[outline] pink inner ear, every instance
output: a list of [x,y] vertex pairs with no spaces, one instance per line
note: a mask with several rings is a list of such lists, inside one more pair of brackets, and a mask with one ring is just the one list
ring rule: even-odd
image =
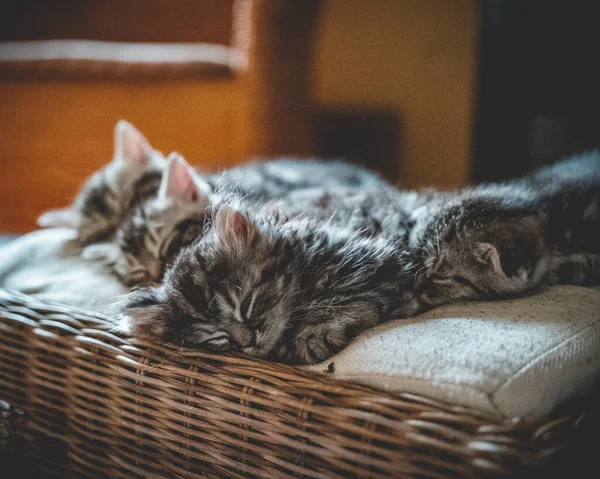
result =
[[218,211],[216,220],[217,230],[220,237],[227,244],[238,244],[239,241],[245,242],[250,238],[252,230],[252,226],[247,216],[243,213],[228,207],[223,207]]
[[169,164],[166,174],[168,175],[166,192],[167,196],[191,202],[198,200],[199,196],[198,188],[193,179],[191,170],[189,166],[182,157],[175,157]]
[[130,163],[143,166],[149,161],[152,150],[149,143],[137,129],[122,119],[117,125],[116,156]]
[[144,149],[140,140],[129,137],[125,139],[124,152],[124,158],[134,163],[138,164],[142,164],[146,163],[148,159],[145,154]]
[[249,225],[248,220],[244,214],[236,210],[233,214],[231,225],[233,234],[237,237],[241,239],[247,238],[249,233]]

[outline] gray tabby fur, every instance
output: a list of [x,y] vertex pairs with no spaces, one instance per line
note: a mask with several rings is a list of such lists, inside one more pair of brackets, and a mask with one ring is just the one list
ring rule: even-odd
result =
[[77,229],[80,242],[85,245],[109,241],[125,217],[134,205],[155,195],[158,188],[162,172],[167,163],[161,153],[153,150],[148,142],[134,126],[123,120],[116,124],[114,133],[115,149],[113,160],[103,168],[92,175],[85,183],[77,195],[72,205],[62,209],[51,210],[39,217],[38,224],[43,227],[68,227]]
[[160,286],[140,289],[130,294],[123,306],[121,328],[143,337],[158,337],[167,342],[214,351],[240,350],[250,355],[300,364],[311,364],[328,358],[347,345],[350,340],[362,331],[386,320],[410,316],[416,312],[414,298],[410,292],[414,271],[412,262],[401,245],[382,236],[365,238],[355,231],[301,216],[287,218],[259,211],[252,213],[243,202],[230,198],[214,208],[210,225],[204,235],[182,251]]
[[[168,165],[163,174],[161,191],[165,192],[167,183],[172,186],[173,194],[159,194],[154,198],[138,204],[119,229],[113,244],[90,247],[86,249],[86,257],[103,261],[111,265],[117,276],[128,285],[150,285],[160,281],[166,267],[172,263],[180,249],[201,234],[207,207],[222,197],[237,194],[242,195],[247,204],[259,205],[274,199],[298,193],[303,198],[292,196],[286,201],[269,203],[272,210],[289,217],[321,211],[321,218],[333,215],[332,207],[319,207],[319,200],[324,190],[345,191],[356,195],[359,190],[364,198],[367,191],[392,190],[387,183],[367,170],[337,161],[327,161],[280,159],[262,162],[254,162],[228,170],[218,175],[200,175],[194,172],[180,155],[169,156]],[[363,224],[367,227],[368,219],[363,208],[362,217],[351,218],[345,214],[343,219],[354,222],[356,228]],[[340,192],[337,206],[341,207],[342,197]]]
[[598,282],[600,273],[600,155],[597,151],[564,161],[514,181],[496,185],[482,185],[453,193],[443,194],[413,212],[412,219],[414,226],[410,235],[410,245],[415,256],[419,256],[423,265],[417,277],[415,289],[424,308],[462,299],[498,298],[522,294],[550,282],[577,284],[593,284]]

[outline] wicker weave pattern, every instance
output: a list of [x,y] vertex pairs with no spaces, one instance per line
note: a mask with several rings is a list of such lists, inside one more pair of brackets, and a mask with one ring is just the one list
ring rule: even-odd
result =
[[26,411],[26,418],[15,433],[26,440],[28,458],[47,477],[231,477],[248,478],[410,477],[431,478],[462,477],[521,472],[550,459],[581,418],[569,415],[543,424],[502,423],[489,416],[409,395],[392,396],[351,384],[314,377],[288,366],[251,360],[241,356],[218,356],[129,341],[110,334],[111,320],[62,306],[44,303],[19,294],[0,290],[0,399]]

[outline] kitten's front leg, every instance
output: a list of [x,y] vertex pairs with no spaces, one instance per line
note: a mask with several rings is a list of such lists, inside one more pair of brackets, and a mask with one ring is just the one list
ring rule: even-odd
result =
[[556,267],[553,272],[553,282],[560,284],[585,285],[600,284],[600,255],[584,253],[577,253],[569,256]]
[[334,322],[309,325],[301,329],[294,339],[294,345],[293,350],[294,362],[301,364],[313,364],[327,359],[335,354],[345,347],[352,338],[347,336],[347,328]]
[[343,349],[361,332],[379,323],[378,317],[373,310],[358,307],[350,314],[340,314],[335,318],[322,321],[312,318],[311,322],[302,326],[298,331],[292,341],[287,347],[287,353],[288,361],[297,364],[314,364],[328,359]]

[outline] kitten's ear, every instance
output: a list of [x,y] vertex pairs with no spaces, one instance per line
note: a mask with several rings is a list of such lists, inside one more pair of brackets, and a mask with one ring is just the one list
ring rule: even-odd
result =
[[242,212],[229,207],[223,206],[217,212],[215,220],[216,231],[221,240],[226,244],[231,245],[242,244],[247,244],[259,232],[255,224],[250,220],[246,214]]
[[132,334],[134,336],[144,339],[160,338],[164,336],[167,331],[167,325],[164,319],[164,303],[162,299],[163,294],[160,287],[152,287],[148,288],[140,288],[128,294],[115,304],[110,312],[119,317],[115,331]]
[[144,166],[150,161],[153,151],[149,143],[143,135],[131,124],[124,120],[120,120],[115,127],[114,138],[115,144],[114,161],[118,161],[137,166]]
[[489,243],[479,243],[476,245],[476,249],[475,253],[478,260],[483,263],[489,264],[493,267],[494,271],[500,274],[505,274],[503,270],[501,262],[499,253],[496,247]]
[[76,208],[72,207],[65,207],[67,208],[49,210],[36,219],[38,226],[46,228],[47,227],[55,227],[78,228],[80,223],[81,217]]
[[161,199],[168,197],[190,202],[204,201],[208,203],[211,193],[211,189],[210,185],[196,174],[191,167],[182,156],[176,153],[171,153],[167,159],[167,166],[162,176],[161,183],[158,195]]

